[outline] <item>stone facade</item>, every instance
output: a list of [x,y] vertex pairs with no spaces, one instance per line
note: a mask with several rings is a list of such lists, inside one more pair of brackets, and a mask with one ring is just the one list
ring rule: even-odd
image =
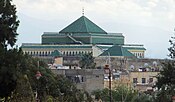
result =
[[[154,72],[148,71],[144,72],[140,71],[136,71],[132,72],[127,72],[129,73],[124,72],[118,73],[118,75],[116,78],[113,72],[113,78],[110,79],[112,79],[111,81],[111,85],[112,89],[114,89],[119,86],[125,86],[129,88],[129,87],[139,91],[139,92],[150,91],[155,91],[155,89],[153,87],[155,84],[157,80],[156,77],[157,76],[159,72],[152,71]],[[105,79],[104,82],[104,86],[105,88],[109,88],[109,79]]]
[[130,76],[131,84],[133,84],[133,86],[136,90],[143,91],[154,91],[153,87],[155,84],[157,80],[156,76],[157,76],[159,72],[155,71],[147,71],[143,72],[141,71],[137,71],[135,72],[130,72]]
[[69,79],[73,82],[76,83],[77,88],[81,90],[85,90],[90,93],[94,90],[101,89],[105,88],[104,87],[104,70],[102,69],[85,69],[87,70],[83,69],[61,69],[57,70],[59,69],[56,69],[52,70],[52,72],[58,75],[63,75]]
[[[131,87],[139,91],[153,91],[156,90],[152,88],[156,81],[157,81],[156,77],[162,68],[162,64],[160,64],[166,60],[156,59],[131,59],[133,60],[128,59],[124,59],[117,57],[119,58],[110,58],[111,61],[110,62],[111,67],[113,75],[112,82],[112,88],[114,88],[121,85],[123,86]],[[104,68],[105,65],[109,59],[109,58],[97,58],[95,59],[97,66],[101,66],[98,68]],[[109,87],[109,80],[107,75],[105,75],[104,83],[104,87],[107,88]]]

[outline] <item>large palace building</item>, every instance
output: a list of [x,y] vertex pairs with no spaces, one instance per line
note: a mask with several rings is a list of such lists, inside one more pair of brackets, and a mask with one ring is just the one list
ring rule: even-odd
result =
[[[129,55],[130,56],[134,56],[138,58],[144,58],[144,54],[146,49],[142,45],[136,44],[125,44],[124,41],[125,39],[122,33],[108,33],[91,21],[86,17],[83,15],[75,21],[63,29],[59,32],[44,32],[42,36],[42,41],[40,44],[36,43],[24,43],[22,44],[22,48],[23,52],[33,56],[36,57],[40,57],[49,58],[52,54],[52,52],[57,51],[64,57],[75,57],[79,56],[83,54],[92,53],[94,57],[102,56],[104,55],[106,56],[107,54],[112,55],[110,52],[105,52],[109,50],[117,56],[125,56],[125,54]],[[118,52],[122,53],[124,54],[117,54]]]

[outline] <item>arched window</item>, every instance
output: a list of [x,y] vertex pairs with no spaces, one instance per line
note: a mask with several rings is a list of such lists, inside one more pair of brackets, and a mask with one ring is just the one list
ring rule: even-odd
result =
[[79,51],[76,53],[79,55],[82,53]]
[[92,54],[92,51],[89,52]]
[[65,55],[65,51],[64,50],[63,55]]
[[47,50],[45,53],[45,56],[49,55],[48,54]]
[[66,52],[66,56],[68,56],[68,54],[70,53]]
[[142,58],[142,53],[140,53],[140,58]]
[[46,55],[45,54],[44,50],[43,52],[42,50],[42,56]]

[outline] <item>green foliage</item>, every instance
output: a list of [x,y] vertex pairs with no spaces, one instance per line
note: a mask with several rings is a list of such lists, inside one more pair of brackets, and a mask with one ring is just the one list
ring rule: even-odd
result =
[[168,49],[170,53],[169,56],[170,57],[173,59],[175,58],[175,42],[174,41],[175,37],[170,37],[172,38],[169,40],[171,48],[170,46]]
[[12,47],[13,47],[17,39],[16,38],[18,34],[17,33],[17,29],[19,24],[19,20],[18,22],[16,14],[16,9],[15,5],[13,5],[11,4],[12,0],[1,0],[0,3],[0,46],[4,48],[6,48],[8,44],[9,45]]
[[93,58],[92,53],[88,54],[83,54],[80,61],[80,67],[83,69],[95,69],[95,65],[96,65],[94,62],[94,56]]
[[[115,102],[131,102],[131,101],[138,93],[132,89],[127,87],[122,86],[118,86],[120,87],[117,87],[113,90],[111,90],[112,94],[112,101]],[[108,89],[105,89],[101,90],[94,90],[96,91],[92,92],[93,96],[94,94],[97,100],[101,99],[106,102],[107,100],[108,102],[110,98],[109,94],[109,90]]]
[[[153,96],[152,96],[148,94],[140,93],[142,94],[134,95],[136,96],[132,98],[131,102],[156,102],[153,100]],[[128,100],[127,102],[129,102]]]
[[157,97],[156,101],[157,99],[158,101],[156,102],[170,102],[171,100],[171,98],[174,94],[175,96],[175,90],[174,92],[175,88],[175,65],[174,61],[170,61],[163,63],[163,67],[158,76],[157,77],[157,82],[155,86],[156,87],[158,88]]
[[46,102],[54,102],[53,99],[53,97],[52,96],[48,96]]
[[10,96],[12,91],[16,88],[18,76],[18,72],[20,69],[19,65],[20,63],[20,59],[21,51],[19,51],[16,49],[7,50],[5,49],[0,48],[0,59],[1,57],[0,62],[0,97],[6,97],[6,100],[8,96]]
[[81,101],[83,97],[83,94],[85,93],[83,93],[76,88],[75,84],[73,84],[70,80],[63,76],[56,76],[56,84],[54,85],[58,86],[53,89],[57,91],[51,91],[53,92],[52,95],[52,96],[57,97],[58,97],[64,101],[65,102],[70,102],[70,101],[74,102]]
[[33,91],[29,82],[27,75],[23,75],[25,76],[20,76],[18,80],[17,81],[17,86],[13,94],[12,95],[12,100],[10,101],[15,102],[20,102],[18,101],[23,102],[35,102],[35,100],[34,96]]
[[[102,90],[96,90],[92,92],[92,95],[95,95],[95,99],[97,100],[102,99],[104,101],[109,101],[109,97],[110,99],[108,92],[110,91],[108,89],[104,89]],[[115,93],[113,91],[112,91],[112,93]],[[111,94],[113,95],[115,94],[113,94]]]
[[163,63],[163,67],[158,76],[157,75],[157,80],[158,80],[156,84],[156,85],[158,88],[159,89],[160,89],[165,86],[171,86],[173,89],[175,85],[175,63],[170,61],[169,61],[165,63]]
[[5,96],[5,101],[9,100],[8,99],[8,96],[10,96],[12,92],[16,88],[18,76],[19,67],[20,61],[19,62],[20,58],[21,51],[18,51],[18,49],[11,49],[7,50],[7,46],[10,45],[12,48],[15,44],[17,35],[17,28],[19,24],[19,21],[17,20],[16,11],[15,5],[13,5],[11,4],[12,0],[1,0],[0,3],[0,59],[1,57],[0,62],[0,97],[4,98]]
[[[35,59],[30,56],[26,55],[24,55],[21,49],[14,48],[8,49],[7,50],[7,46],[13,47],[15,45],[17,38],[18,32],[17,34],[17,29],[19,25],[19,21],[17,19],[16,13],[16,9],[15,5],[12,5],[12,0],[0,0],[0,97],[1,101],[22,102],[26,101],[30,102],[34,101],[34,97],[33,93],[37,92],[40,100],[44,102],[48,101],[49,102],[55,101],[58,102],[62,99],[62,101],[67,102],[80,102],[84,100],[84,92],[78,90],[69,80],[62,76],[56,76],[52,73],[50,69],[47,69],[48,66],[43,62],[38,59]],[[95,68],[94,59],[91,53],[91,55],[85,55],[85,61],[83,64],[83,68]],[[37,71],[40,71],[42,75],[40,79],[38,80],[37,80],[35,75]],[[53,97],[53,101],[51,98],[47,99],[47,95]],[[87,95],[86,95],[88,99],[90,100],[89,96]],[[39,61],[39,66],[38,64]]]
[[[40,100],[45,101],[47,101],[46,95],[47,97],[48,95],[53,97],[53,99],[62,99],[60,98],[61,96],[63,100],[76,102],[80,100],[83,100],[82,96],[84,95],[84,92],[79,91],[72,82],[63,76],[57,76],[52,73],[50,69],[46,68],[49,67],[43,62],[33,58],[31,56],[25,55],[23,54],[21,50],[16,49],[12,49],[7,51],[3,51],[5,50],[1,48],[0,53],[1,58],[0,63],[0,96],[1,98],[8,97],[12,97],[11,101],[14,101],[18,99],[22,101],[25,100],[33,100],[33,94],[37,89],[38,95]],[[42,75],[39,80],[37,80],[35,75],[38,70],[40,71]],[[39,65],[38,67],[38,63],[39,61]],[[22,77],[25,76],[27,77]],[[12,95],[10,94],[13,93]]]
[[172,102],[171,99],[172,95],[170,94],[168,90],[166,90],[166,87],[162,86],[161,90],[158,90],[156,93],[156,97],[154,102]]
[[[158,90],[155,95],[156,95],[156,97],[155,102],[171,102],[171,97],[175,95],[175,64],[174,60],[170,60],[165,62],[164,61],[162,69],[158,75],[157,77],[157,81],[155,87],[159,88],[158,89]],[[169,57],[173,59],[175,58],[175,43],[174,41],[175,37],[171,37],[171,40],[169,40],[170,44],[170,48],[168,48],[169,52],[170,52]]]

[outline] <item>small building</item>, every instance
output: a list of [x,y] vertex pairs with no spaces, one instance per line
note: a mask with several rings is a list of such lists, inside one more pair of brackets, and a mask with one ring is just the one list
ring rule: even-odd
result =
[[60,70],[56,69],[52,69],[52,72],[58,75],[63,75],[69,79],[74,83],[76,84],[77,88],[81,90],[85,90],[90,93],[94,90],[100,89],[104,89],[104,70],[102,69],[58,69]]
[[154,91],[153,85],[154,87],[155,83],[157,80],[156,76],[157,76],[159,72],[155,71],[133,71],[131,72],[130,73],[130,77],[131,83],[134,89],[135,89],[142,92],[149,91]]
[[[128,87],[132,87],[130,79],[129,73],[125,71],[126,72],[119,72],[115,73],[117,72],[113,73],[112,72],[111,84],[111,88],[114,89],[121,86],[124,86],[130,88]],[[104,79],[104,88],[109,88],[109,79]]]

